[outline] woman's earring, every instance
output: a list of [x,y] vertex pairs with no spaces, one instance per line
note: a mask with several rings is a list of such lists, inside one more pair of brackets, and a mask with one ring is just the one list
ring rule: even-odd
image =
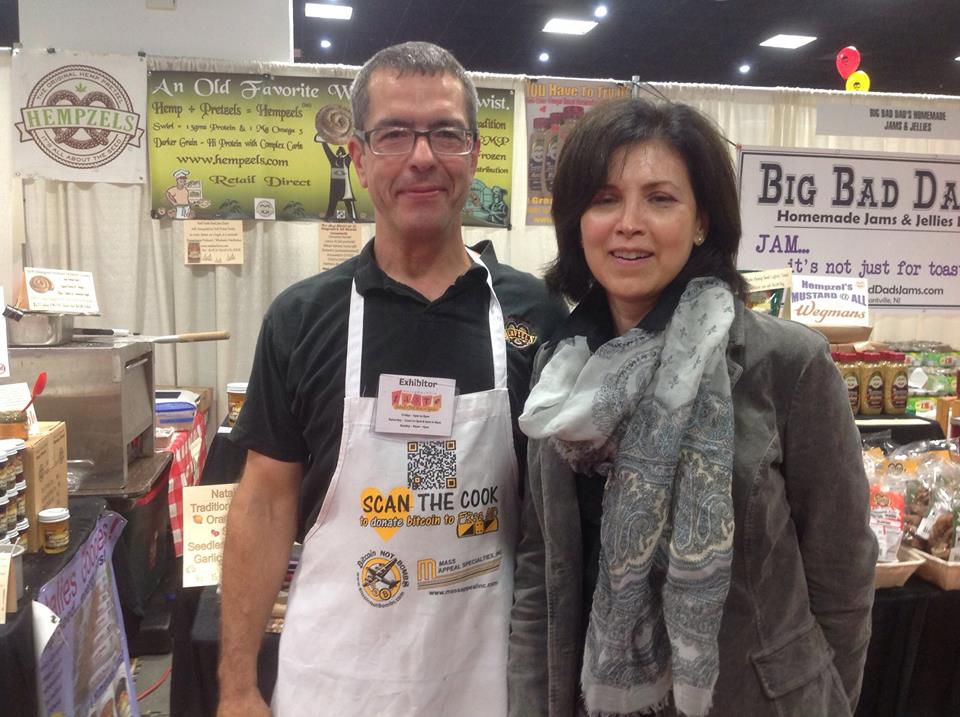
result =
[[694,242],[697,246],[701,246],[704,242],[704,236],[702,233],[698,233],[695,237]]

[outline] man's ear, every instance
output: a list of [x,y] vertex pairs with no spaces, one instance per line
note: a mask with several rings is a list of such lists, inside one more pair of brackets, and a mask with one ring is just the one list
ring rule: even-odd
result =
[[354,167],[357,173],[360,183],[363,188],[368,188],[366,173],[364,149],[364,144],[356,135],[350,137],[348,144],[348,150]]

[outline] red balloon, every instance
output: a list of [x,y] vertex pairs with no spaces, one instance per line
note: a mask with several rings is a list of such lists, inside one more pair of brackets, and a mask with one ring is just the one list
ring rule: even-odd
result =
[[836,57],[836,65],[838,72],[844,80],[852,73],[857,70],[860,64],[861,58],[859,51],[853,46],[847,46],[840,50]]

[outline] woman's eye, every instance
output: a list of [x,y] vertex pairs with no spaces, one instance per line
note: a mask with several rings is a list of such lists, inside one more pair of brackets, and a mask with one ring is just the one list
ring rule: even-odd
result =
[[608,204],[616,201],[616,197],[610,194],[602,193],[595,196],[591,202],[592,205],[597,205]]
[[671,203],[676,200],[672,195],[664,194],[655,194],[650,197],[650,199],[652,202],[660,204],[666,204]]

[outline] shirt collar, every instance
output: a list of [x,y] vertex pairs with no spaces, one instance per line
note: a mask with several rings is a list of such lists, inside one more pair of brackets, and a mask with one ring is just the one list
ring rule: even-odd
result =
[[[382,291],[391,290],[406,293],[416,293],[412,289],[388,276],[377,264],[375,254],[375,238],[372,238],[362,249],[359,255],[355,276],[357,291],[364,296],[370,291]],[[465,279],[472,281],[477,280],[486,283],[487,268],[489,269],[492,280],[496,281],[499,274],[499,265],[492,242],[487,239],[470,248],[481,255],[484,264],[473,263],[457,281]]]

